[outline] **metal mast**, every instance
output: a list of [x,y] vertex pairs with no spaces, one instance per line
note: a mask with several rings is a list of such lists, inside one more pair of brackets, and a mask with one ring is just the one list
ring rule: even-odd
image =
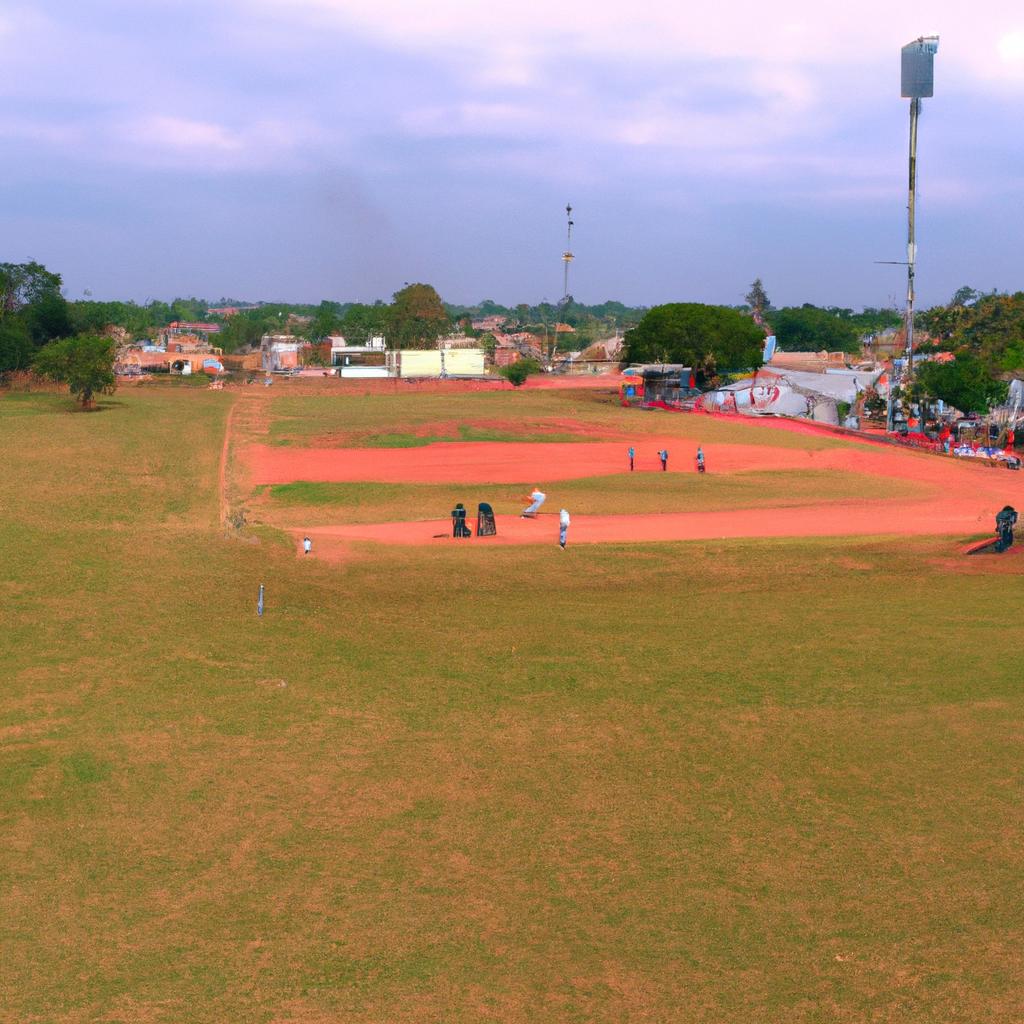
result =
[[566,250],[563,254],[562,258],[564,265],[563,298],[562,302],[565,304],[569,297],[568,281],[569,279],[569,266],[574,257],[571,251],[571,236],[574,223],[572,219],[572,207],[568,203],[566,207],[567,221],[567,243]]
[[933,96],[933,70],[934,56],[938,48],[938,36],[922,36],[903,47],[901,53],[901,97],[910,99],[910,131],[909,154],[907,270],[906,337],[906,380],[909,385],[913,378],[913,316],[915,293],[916,246],[915,216],[916,200],[916,173],[918,122],[921,106],[921,98]]

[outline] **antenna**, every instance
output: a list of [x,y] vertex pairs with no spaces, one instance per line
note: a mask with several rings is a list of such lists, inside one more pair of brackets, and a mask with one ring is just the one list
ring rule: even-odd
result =
[[921,106],[921,99],[933,96],[933,65],[939,42],[938,36],[922,36],[903,47],[901,51],[901,97],[910,99],[910,131],[909,154],[907,271],[906,329],[906,379],[908,383],[912,381],[914,372],[913,355],[915,276],[917,250],[915,228],[918,123]]
[[568,285],[569,275],[569,266],[574,257],[571,251],[571,241],[572,229],[574,225],[572,218],[572,207],[568,203],[566,207],[567,221],[567,243],[566,250],[563,254],[562,258],[564,265],[563,298],[562,302],[565,306],[569,297],[569,289]]

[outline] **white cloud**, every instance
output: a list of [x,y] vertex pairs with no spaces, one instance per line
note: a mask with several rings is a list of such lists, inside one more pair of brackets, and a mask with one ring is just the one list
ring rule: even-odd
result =
[[174,116],[158,115],[141,120],[128,127],[128,134],[132,140],[152,147],[193,154],[197,151],[208,150],[223,152],[236,152],[242,148],[242,142],[238,135],[222,125],[206,121],[192,120]]
[[506,85],[535,85],[541,61],[569,61],[578,56],[639,60],[737,60],[755,67],[816,67],[824,74],[837,67],[892,61],[894,78],[898,73],[898,47],[920,35],[938,31],[944,37],[939,61],[982,81],[1016,78],[1022,24],[1006,0],[985,0],[967,5],[958,0],[912,0],[895,6],[888,0],[863,0],[859,3],[822,5],[819,0],[722,0],[718,4],[690,5],[662,0],[638,0],[631,4],[594,3],[590,0],[494,0],[488,4],[473,0],[235,0],[245,8],[357,31],[401,50],[437,54],[458,59]]
[[1004,64],[1009,66],[1019,73],[1024,73],[1024,29],[1016,31],[1008,32],[999,39],[998,46],[999,55]]

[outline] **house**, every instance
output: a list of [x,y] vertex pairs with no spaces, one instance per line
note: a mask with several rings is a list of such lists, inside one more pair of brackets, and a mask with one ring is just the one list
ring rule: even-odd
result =
[[327,339],[330,344],[330,364],[338,376],[349,378],[381,378],[389,375],[386,363],[386,353],[385,338],[381,336],[369,337],[367,345],[349,345],[343,336],[332,336]]
[[386,355],[388,371],[390,375],[403,378],[426,377],[481,376],[485,373],[485,354],[483,348],[452,347],[440,347],[436,349],[388,351]]
[[242,306],[233,306],[211,307],[206,310],[207,314],[212,316],[214,315],[226,318],[237,315],[242,312],[258,309],[259,307],[255,305],[244,305]]
[[264,370],[269,372],[279,370],[298,368],[300,361],[299,353],[303,343],[299,340],[290,335],[264,335],[261,339],[261,363]]
[[505,323],[508,318],[506,315],[492,315],[486,317],[473,319],[471,323],[474,330],[493,332],[499,329]]
[[494,357],[494,363],[499,368],[511,365],[523,358],[529,358],[541,363],[545,359],[539,339],[527,332],[519,332],[510,334],[495,334],[496,343]]
[[180,336],[196,337],[207,341],[211,334],[218,334],[221,330],[221,325],[213,323],[173,321],[158,332],[158,339],[161,343],[165,343],[171,339]]

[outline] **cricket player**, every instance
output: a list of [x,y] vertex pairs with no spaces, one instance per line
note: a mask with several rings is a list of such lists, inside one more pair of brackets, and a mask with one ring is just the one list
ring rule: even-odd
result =
[[567,532],[570,525],[570,516],[567,510],[563,508],[559,514],[559,544],[561,549],[565,550],[567,539]]
[[546,494],[540,490],[536,484],[528,499],[531,503],[522,514],[521,518],[536,518],[538,512],[540,508],[546,500]]

